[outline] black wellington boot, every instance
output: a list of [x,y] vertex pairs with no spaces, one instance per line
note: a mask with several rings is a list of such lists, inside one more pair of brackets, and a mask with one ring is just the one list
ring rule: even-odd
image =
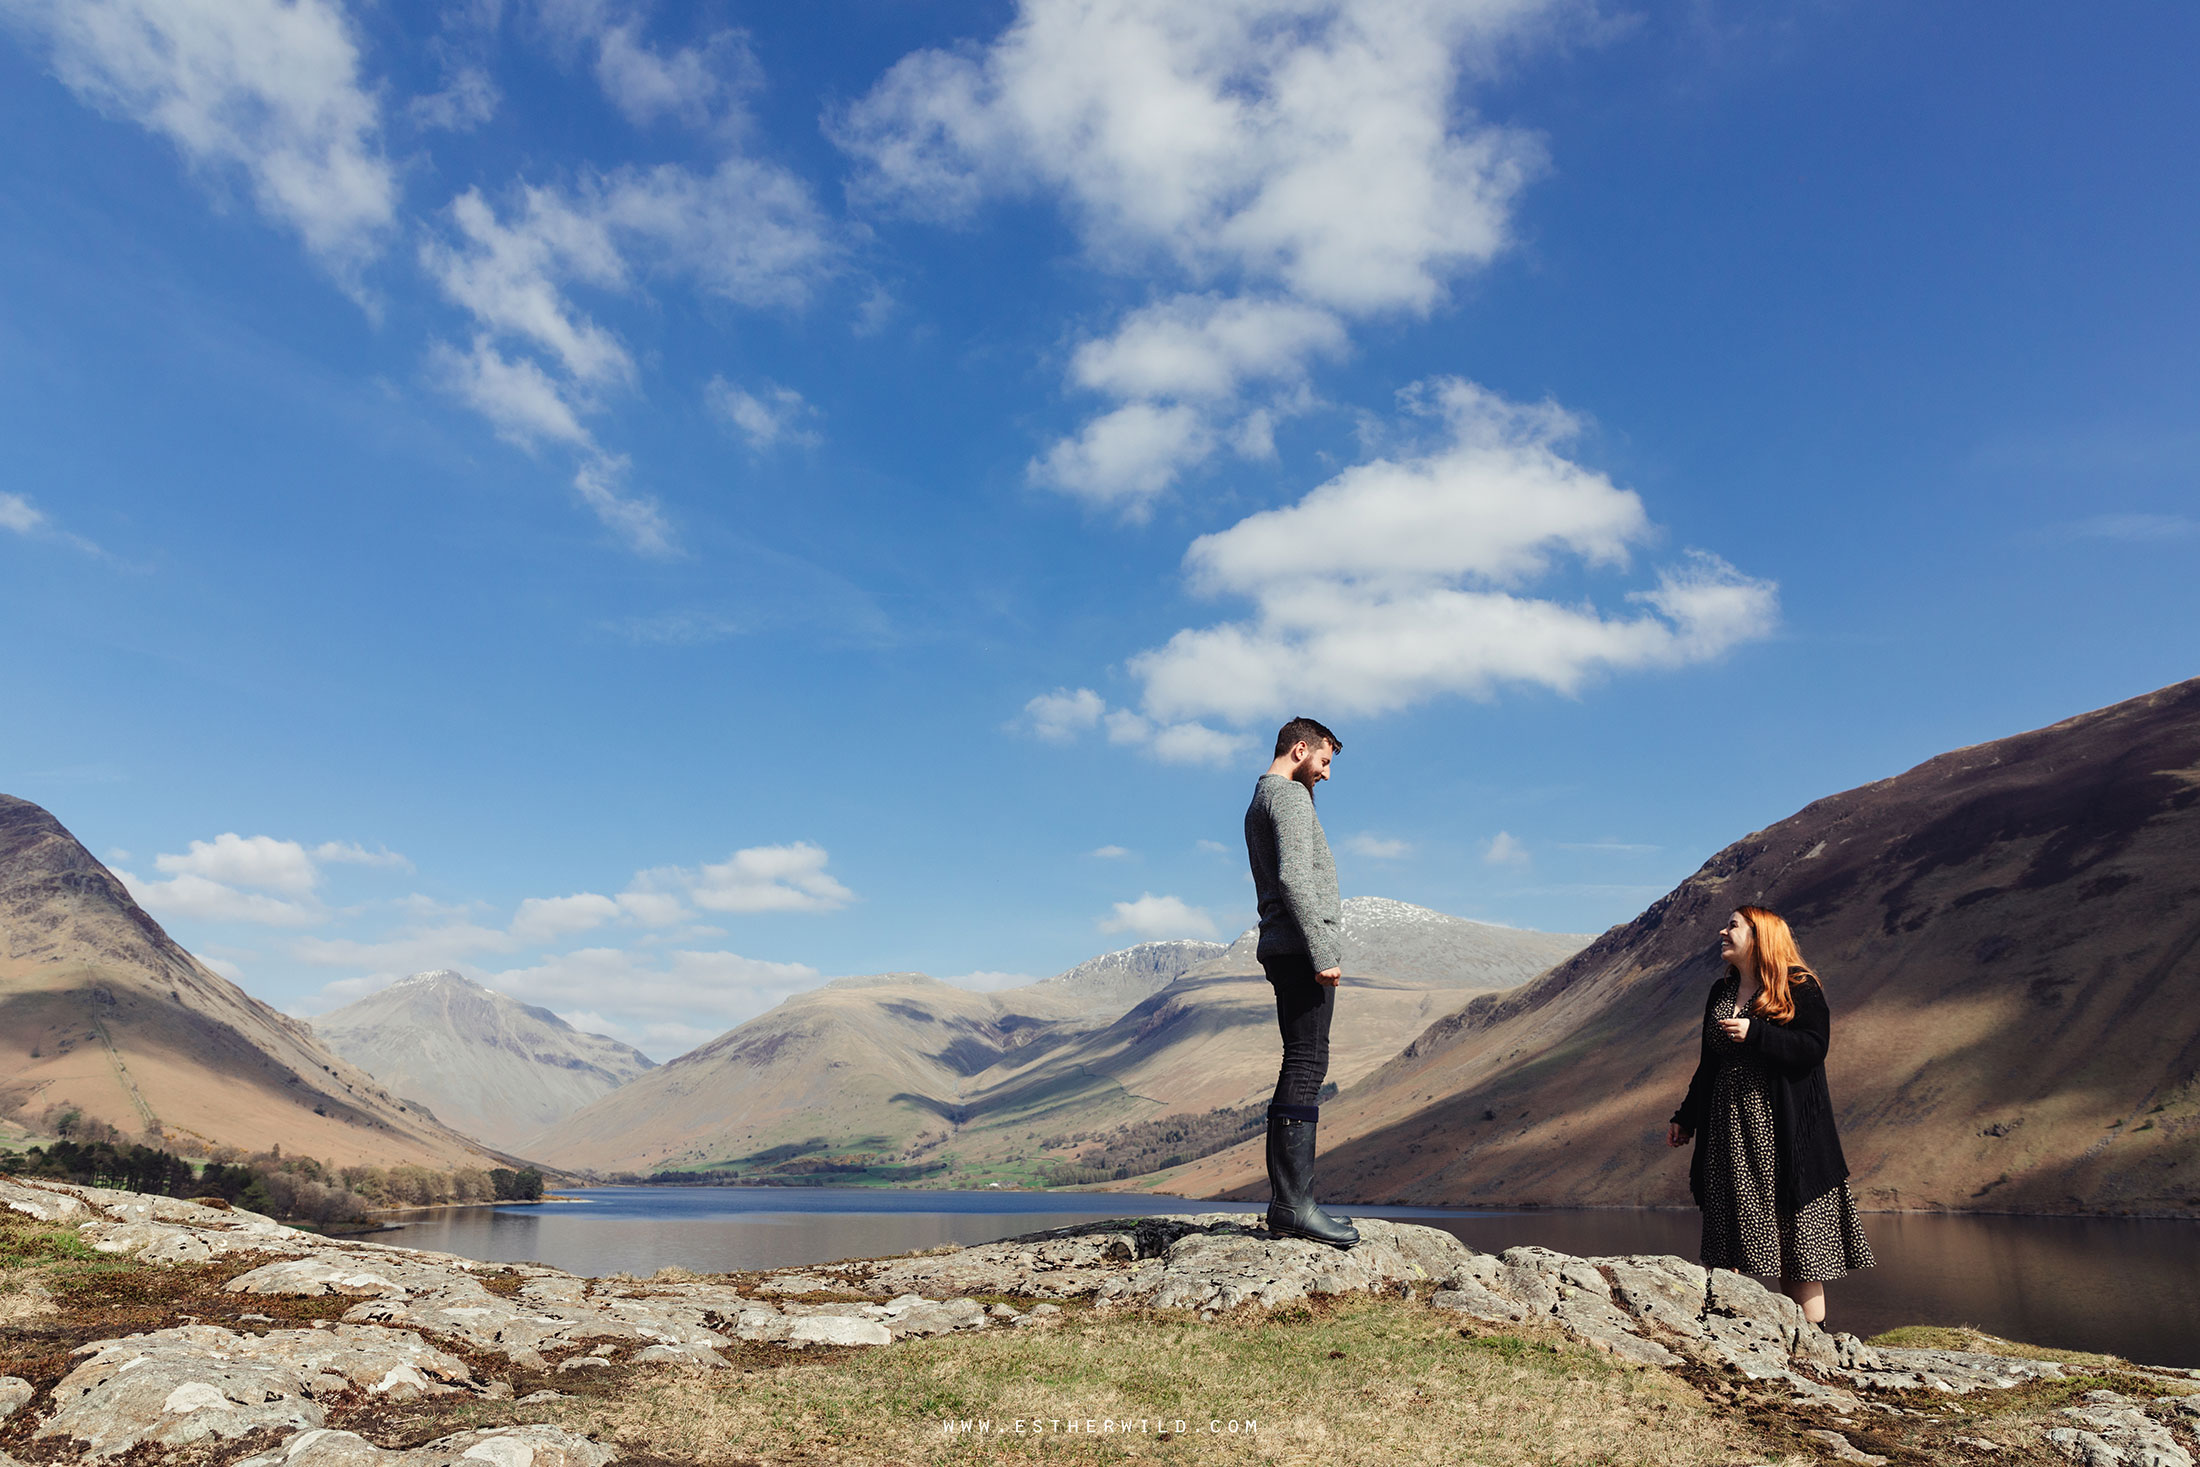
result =
[[1308,1239],[1347,1250],[1359,1241],[1359,1235],[1346,1218],[1330,1215],[1311,1198],[1317,1131],[1316,1122],[1270,1115],[1267,1134],[1267,1165],[1272,1194],[1265,1221],[1271,1233]]

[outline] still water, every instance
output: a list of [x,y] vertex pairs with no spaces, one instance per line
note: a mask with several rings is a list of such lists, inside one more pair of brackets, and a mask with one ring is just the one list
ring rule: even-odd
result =
[[[735,1188],[604,1188],[577,1192],[568,1202],[449,1211],[377,1239],[491,1261],[536,1261],[580,1274],[649,1273],[672,1263],[701,1272],[739,1271],[900,1253],[947,1243],[972,1244],[1099,1218],[1156,1213],[1260,1210],[1259,1206],[1120,1194],[889,1191],[874,1189]],[[2200,1366],[2200,1222],[1868,1214],[1863,1221],[1879,1267],[1828,1286],[1829,1326],[1866,1336],[1903,1324],[1966,1324],[2009,1339],[2111,1353],[2154,1365]],[[1695,1258],[1700,1224],[1693,1210],[1469,1212],[1355,1207],[1351,1212],[1439,1226],[1482,1252],[1530,1243],[1581,1256],[1655,1252]]]

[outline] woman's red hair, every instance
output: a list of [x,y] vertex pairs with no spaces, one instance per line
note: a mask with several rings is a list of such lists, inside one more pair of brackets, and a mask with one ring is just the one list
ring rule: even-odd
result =
[[1788,923],[1776,913],[1760,906],[1746,905],[1736,909],[1752,930],[1754,955],[1760,991],[1752,1005],[1752,1012],[1771,1021],[1785,1023],[1793,1018],[1795,1007],[1790,985],[1796,981],[1817,981],[1817,975],[1806,965]]

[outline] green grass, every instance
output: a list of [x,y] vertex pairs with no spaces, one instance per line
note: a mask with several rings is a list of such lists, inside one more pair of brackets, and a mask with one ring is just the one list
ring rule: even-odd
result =
[[0,1270],[10,1271],[44,1267],[56,1264],[108,1263],[115,1260],[94,1250],[74,1229],[23,1220],[17,1215],[0,1215]]

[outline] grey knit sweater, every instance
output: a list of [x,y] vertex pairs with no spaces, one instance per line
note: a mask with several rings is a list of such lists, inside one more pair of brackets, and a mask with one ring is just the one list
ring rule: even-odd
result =
[[1317,973],[1342,966],[1341,909],[1335,866],[1309,790],[1295,780],[1271,774],[1261,775],[1243,824],[1259,910],[1258,957],[1306,954]]

